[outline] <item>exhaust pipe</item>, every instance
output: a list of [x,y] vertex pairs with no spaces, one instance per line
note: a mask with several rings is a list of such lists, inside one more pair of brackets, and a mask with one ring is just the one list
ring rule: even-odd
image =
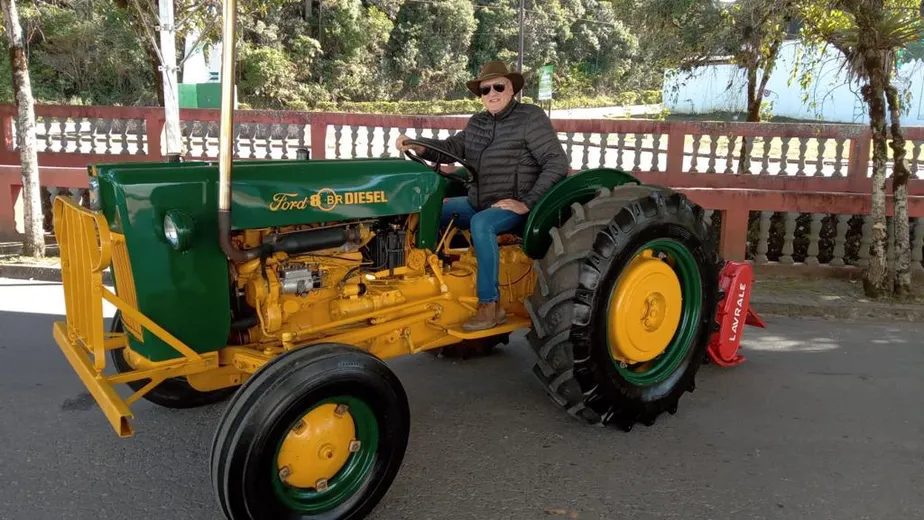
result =
[[296,254],[338,247],[348,244],[359,244],[363,239],[358,229],[346,227],[342,228],[334,228],[314,229],[280,235],[272,235],[265,238],[263,242],[264,249],[269,252],[276,252],[280,251],[292,254]]
[[233,130],[234,77],[236,40],[235,36],[236,16],[236,0],[223,0],[222,55],[221,78],[221,105],[219,147],[219,183],[218,224],[219,242],[221,249],[228,259],[234,262],[244,262],[259,257],[261,249],[240,250],[231,243],[231,189]]

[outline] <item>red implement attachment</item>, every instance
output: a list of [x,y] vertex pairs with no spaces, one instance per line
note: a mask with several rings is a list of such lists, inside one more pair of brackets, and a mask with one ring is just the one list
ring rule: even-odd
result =
[[765,328],[765,322],[749,307],[753,280],[753,269],[749,263],[728,261],[720,273],[719,285],[723,298],[719,303],[715,321],[720,327],[713,335],[707,350],[710,359],[719,366],[730,367],[740,364],[746,359],[738,353],[745,324]]

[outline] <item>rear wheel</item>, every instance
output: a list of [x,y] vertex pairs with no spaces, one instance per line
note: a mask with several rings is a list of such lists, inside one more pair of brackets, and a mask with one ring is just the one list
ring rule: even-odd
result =
[[[149,392],[143,395],[144,399],[163,407],[178,409],[193,408],[213,404],[225,400],[235,393],[236,388],[232,387],[209,391],[201,391],[192,387],[184,376],[166,379]],[[125,349],[110,350],[110,358],[114,366],[119,373],[131,371],[135,369],[126,357]],[[122,320],[121,311],[117,311],[114,317],[110,328],[111,332],[124,333],[124,325]],[[150,381],[145,379],[127,383],[129,387],[136,391],[145,386]]]
[[214,440],[211,454],[212,482],[225,515],[231,519],[351,519],[364,517],[383,497],[397,473],[404,456],[409,432],[409,410],[405,393],[397,378],[382,361],[367,353],[342,345],[329,344],[306,347],[276,358],[251,377],[233,398],[221,421]]
[[572,205],[573,215],[564,225],[551,231],[553,243],[544,259],[537,261],[538,289],[528,302],[535,328],[527,335],[539,358],[534,370],[551,397],[571,414],[591,423],[613,424],[628,431],[636,423],[653,424],[660,412],[675,413],[681,394],[694,388],[694,379],[703,358],[712,327],[717,295],[718,260],[701,210],[680,193],[652,186],[634,186],[601,191],[589,203]]

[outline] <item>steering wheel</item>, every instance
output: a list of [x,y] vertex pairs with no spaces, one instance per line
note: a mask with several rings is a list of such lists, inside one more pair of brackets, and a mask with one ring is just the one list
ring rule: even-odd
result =
[[450,180],[464,182],[462,183],[469,184],[477,180],[478,174],[477,170],[469,163],[460,157],[440,147],[422,141],[407,139],[404,144],[411,145],[417,145],[446,156],[452,159],[463,166],[468,173],[468,179],[454,173],[446,173],[439,169],[440,163],[436,163],[430,164],[424,159],[411,149],[405,150],[404,154],[410,159],[430,168],[436,173]]

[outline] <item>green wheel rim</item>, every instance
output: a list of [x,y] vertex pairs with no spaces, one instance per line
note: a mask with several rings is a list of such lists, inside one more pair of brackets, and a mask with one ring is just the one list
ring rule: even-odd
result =
[[[351,454],[344,466],[335,476],[328,480],[328,487],[324,492],[291,486],[281,481],[275,468],[275,464],[271,464],[270,473],[273,488],[278,498],[291,510],[306,513],[321,513],[329,511],[341,505],[357,492],[369,476],[376,460],[379,438],[379,426],[375,414],[366,402],[355,397],[339,396],[326,399],[315,404],[307,413],[319,406],[330,403],[347,405],[354,421],[357,439],[361,442],[361,448],[356,452]],[[285,436],[282,436],[277,445],[273,461],[277,460]],[[284,432],[293,428],[300,419],[295,419]]]
[[[624,364],[611,356],[611,360],[619,373],[627,382],[637,386],[648,386],[662,382],[673,374],[694,344],[702,310],[702,280],[697,262],[687,247],[673,239],[658,239],[647,242],[636,250],[636,255],[649,249],[666,255],[680,282],[683,301],[681,305],[681,317],[674,336],[661,354],[650,361],[631,365]],[[616,290],[618,282],[611,289]],[[606,313],[609,314],[609,302]]]

